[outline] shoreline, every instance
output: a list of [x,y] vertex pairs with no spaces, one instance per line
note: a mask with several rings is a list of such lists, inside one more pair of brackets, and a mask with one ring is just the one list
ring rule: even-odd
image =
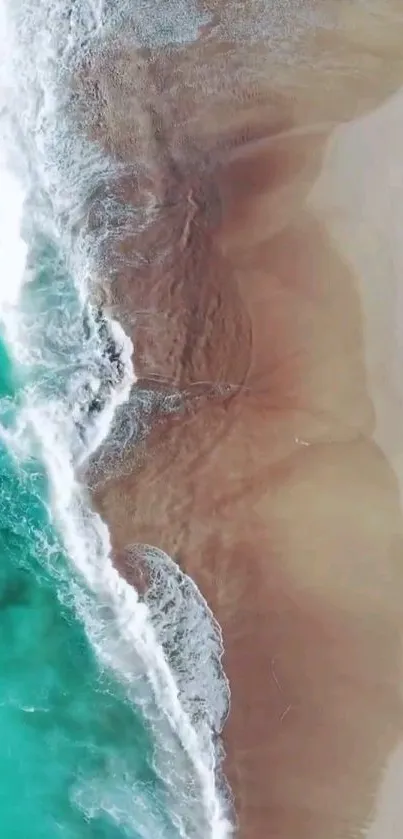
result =
[[[193,579],[184,573],[178,564],[162,551],[151,545],[137,545],[128,551],[124,561],[126,572],[130,569],[131,584],[137,589],[140,599],[148,608],[150,620],[176,683],[182,708],[187,715],[199,741],[200,754],[203,760],[214,758],[213,772],[218,805],[221,809],[221,818],[227,820],[222,833],[223,838],[232,836],[236,829],[236,816],[232,791],[224,771],[225,755],[223,751],[222,733],[230,714],[231,704],[230,686],[222,664],[225,653],[220,625]],[[213,828],[210,836],[217,836]],[[206,754],[206,729],[208,733]],[[122,560],[115,557],[118,565]]]
[[[377,436],[380,412],[390,417],[391,407],[375,393],[368,356],[367,304],[371,279],[355,268],[346,241],[336,241],[333,224],[352,207],[347,188],[345,208],[334,185],[355,145],[348,140],[340,152],[339,169],[326,157],[333,135],[324,126],[354,121],[383,103],[396,86],[400,62],[375,83],[377,64],[366,64],[353,39],[346,38],[348,70],[356,59],[362,72],[356,91],[346,90],[342,73],[333,72],[327,102],[311,73],[283,95],[264,88],[261,67],[252,67],[263,90],[245,93],[246,106],[235,105],[228,84],[234,53],[208,40],[169,54],[142,56],[122,54],[116,81],[113,55],[87,69],[81,93],[85,97],[95,81],[102,86],[102,133],[107,150],[131,160],[127,175],[116,184],[117,195],[133,208],[141,200],[148,222],[111,247],[110,259],[118,265],[105,300],[112,313],[121,313],[135,345],[134,363],[141,382],[161,379],[182,395],[202,381],[200,399],[184,401],[181,412],[157,415],[131,474],[111,474],[93,492],[94,504],[110,527],[116,567],[129,582],[136,582],[125,554],[132,544],[147,543],[161,547],[194,580],[224,631],[224,664],[234,699],[224,731],[224,770],[234,793],[241,839],[258,839],[269,833],[281,839],[331,839],[369,827],[388,757],[398,744],[403,721],[401,686],[400,550],[403,543],[402,477]],[[192,84],[200,71],[215,73],[227,61],[222,91],[196,96]],[[137,133],[130,137],[122,111],[134,71],[144,85],[131,101]],[[184,97],[182,122],[170,91],[177,91],[178,80],[194,94],[194,103]],[[216,399],[210,388],[224,383],[234,390]],[[364,250],[365,239],[349,244],[353,251]],[[160,93],[158,77],[168,86]]]

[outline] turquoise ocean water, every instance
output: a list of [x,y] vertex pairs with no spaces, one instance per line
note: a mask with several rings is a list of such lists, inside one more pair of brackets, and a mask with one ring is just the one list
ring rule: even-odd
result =
[[[133,3],[80,0],[0,0],[0,391],[0,835],[12,839],[226,839],[231,833],[219,769],[217,738],[228,707],[228,687],[221,669],[221,634],[197,589],[162,552],[149,551],[153,583],[145,603],[121,580],[111,564],[108,528],[91,509],[86,490],[77,480],[78,471],[106,437],[118,407],[126,405],[135,378],[130,343],[119,326],[93,304],[90,291],[99,280],[98,246],[108,234],[110,207],[103,207],[103,222],[96,236],[86,233],[82,221],[90,194],[117,172],[117,166],[76,133],[69,116],[69,79],[76,63],[116,32],[135,8]],[[163,34],[173,39],[179,11],[164,18]],[[143,36],[150,38],[151,15],[144,15]],[[153,3],[154,27],[159,23]],[[193,34],[190,15],[187,36]]]
[[[100,666],[76,613],[70,582],[69,561],[49,512],[49,480],[41,460],[35,457],[17,458],[4,441],[0,445],[0,815],[2,835],[12,838],[50,839],[54,837],[110,837],[156,835],[144,814],[147,806],[170,836],[169,819],[164,816],[158,778],[152,768],[152,739],[143,718],[116,679]],[[10,430],[16,423],[27,383],[13,365],[3,339],[0,345],[0,413],[3,428]],[[139,805],[136,817],[136,796]],[[139,832],[135,829],[137,816]]]

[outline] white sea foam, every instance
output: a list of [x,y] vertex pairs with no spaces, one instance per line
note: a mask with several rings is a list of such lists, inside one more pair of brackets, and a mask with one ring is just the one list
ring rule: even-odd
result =
[[25,195],[22,186],[7,166],[5,155],[0,152],[0,309],[2,313],[2,321],[6,339],[10,346],[16,344],[18,340],[18,320],[15,314],[15,308],[18,302],[23,282],[27,253],[27,247],[20,234]]
[[[155,769],[163,780],[171,821],[181,839],[223,839],[232,833],[225,802],[217,787],[217,755],[213,729],[217,730],[224,714],[227,686],[220,670],[214,689],[219,699],[218,711],[207,713],[209,697],[204,690],[201,714],[200,685],[194,677],[187,695],[186,664],[184,655],[177,671],[167,655],[172,624],[157,617],[155,577],[147,606],[112,566],[108,527],[90,509],[84,489],[76,481],[76,466],[106,438],[116,407],[127,399],[134,379],[131,344],[116,321],[107,322],[108,334],[120,352],[123,375],[106,367],[101,338],[94,319],[82,356],[82,314],[92,312],[88,302],[89,282],[95,266],[90,240],[72,235],[81,219],[83,203],[95,184],[107,181],[112,165],[95,149],[72,135],[65,114],[64,74],[78,47],[88,50],[92,39],[99,38],[108,21],[107,3],[39,0],[10,0],[8,24],[5,13],[6,0],[0,0],[0,35],[5,57],[1,77],[2,147],[13,153],[0,169],[0,225],[4,224],[0,255],[0,315],[7,341],[16,359],[23,365],[27,377],[15,430],[2,429],[2,436],[20,458],[39,451],[49,476],[49,513],[61,535],[72,567],[71,587],[77,609],[101,663],[114,671],[126,686],[128,696],[141,707],[153,730],[155,741]],[[29,249],[21,234],[24,200],[30,211],[23,216],[27,237],[38,233],[66,255],[64,268],[44,293],[34,276],[34,267],[29,264]],[[180,601],[170,620],[182,620],[189,602],[196,618],[188,632],[208,628],[203,654],[211,648],[213,668],[220,667],[221,641],[219,630],[190,580],[185,586],[187,599]],[[124,816],[110,789],[105,803],[94,803],[93,790],[91,808],[106,809],[113,818],[122,823],[133,817],[133,829],[138,829],[135,812]],[[99,395],[106,371],[110,380],[102,407],[89,422],[88,400]],[[73,319],[62,308],[68,277],[75,285]],[[90,805],[84,789],[77,789],[74,800],[82,806]],[[171,595],[175,598],[175,575],[166,557]],[[166,838],[164,825],[153,826],[153,839]],[[67,381],[56,384],[61,369],[65,372],[72,367]],[[199,641],[189,647],[194,663],[199,651]],[[48,294],[56,295],[48,312]]]
[[21,238],[20,231],[25,195],[21,185],[6,167],[5,161],[0,157],[0,176],[1,190],[0,213],[0,304],[2,311],[13,308],[18,302],[26,263],[27,247]]

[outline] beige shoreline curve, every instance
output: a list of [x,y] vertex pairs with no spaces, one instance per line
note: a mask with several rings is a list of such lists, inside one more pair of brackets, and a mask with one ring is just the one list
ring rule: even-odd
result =
[[403,774],[403,740],[396,748],[390,756],[385,769],[385,773],[378,794],[373,821],[367,832],[366,839],[398,839],[401,835],[401,826],[403,822],[403,800],[402,796]]
[[[130,205],[146,208],[146,222],[112,243],[108,257],[119,268],[109,289],[109,304],[132,334],[139,382],[162,382],[188,393],[197,382],[232,382],[231,395],[199,391],[179,416],[159,416],[130,475],[112,474],[97,486],[93,500],[110,527],[116,565],[133,585],[137,575],[124,550],[132,543],[156,544],[176,559],[195,580],[222,626],[226,651],[224,661],[232,692],[232,709],[223,734],[227,755],[224,767],[235,794],[240,839],[348,839],[367,834],[370,839],[395,839],[393,821],[400,768],[393,756],[403,734],[402,670],[403,574],[402,454],[399,314],[401,303],[399,231],[401,88],[403,77],[403,16],[398,2],[347,0],[287,5],[298,30],[291,52],[271,43],[269,30],[252,44],[231,38],[231,3],[209,1],[215,24],[194,43],[174,50],[138,51],[116,42],[78,71],[74,86],[84,108],[88,133],[128,165],[125,176],[110,187]],[[245,3],[241,13],[251,21],[260,4]],[[89,202],[89,225],[97,224]],[[298,29],[304,7],[307,25]]]
[[[326,222],[326,226],[358,276],[364,324],[364,337],[368,386],[375,409],[375,426],[373,436],[391,463],[398,479],[401,499],[403,490],[403,168],[403,88],[373,112],[336,130],[329,141],[321,172],[312,190],[308,203]],[[403,739],[390,754],[379,788],[372,822],[366,834],[367,839],[399,839],[403,829]],[[401,688],[403,696],[403,673]]]
[[403,263],[403,87],[399,91],[372,113],[336,130],[330,139],[322,170],[312,190],[309,203],[326,223],[327,228],[357,276],[363,313],[365,350],[368,388],[375,408],[376,422],[374,437],[392,464],[398,476],[401,490],[403,490]]

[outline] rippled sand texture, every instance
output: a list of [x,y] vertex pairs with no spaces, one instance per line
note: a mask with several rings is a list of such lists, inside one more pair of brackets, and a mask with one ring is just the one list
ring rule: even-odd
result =
[[[132,216],[107,244],[106,254],[115,271],[106,296],[133,335],[136,370],[143,383],[167,390],[175,386],[186,395],[186,410],[170,417],[159,416],[129,475],[112,475],[98,487],[94,500],[109,524],[121,572],[133,579],[124,548],[139,541],[158,545],[175,558],[199,585],[223,627],[226,669],[232,689],[232,710],[224,731],[227,775],[234,791],[241,839],[354,839],[370,827],[370,839],[394,839],[403,833],[403,763],[398,748],[402,732],[403,524],[400,495],[403,478],[403,188],[403,8],[400,2],[293,2],[229,4],[211,1],[210,25],[201,27],[197,41],[179,46],[135,49],[128,40],[117,40],[80,70],[74,83],[88,132],[128,166],[111,188],[114,197],[132,208]],[[94,197],[88,223],[100,224]]]

